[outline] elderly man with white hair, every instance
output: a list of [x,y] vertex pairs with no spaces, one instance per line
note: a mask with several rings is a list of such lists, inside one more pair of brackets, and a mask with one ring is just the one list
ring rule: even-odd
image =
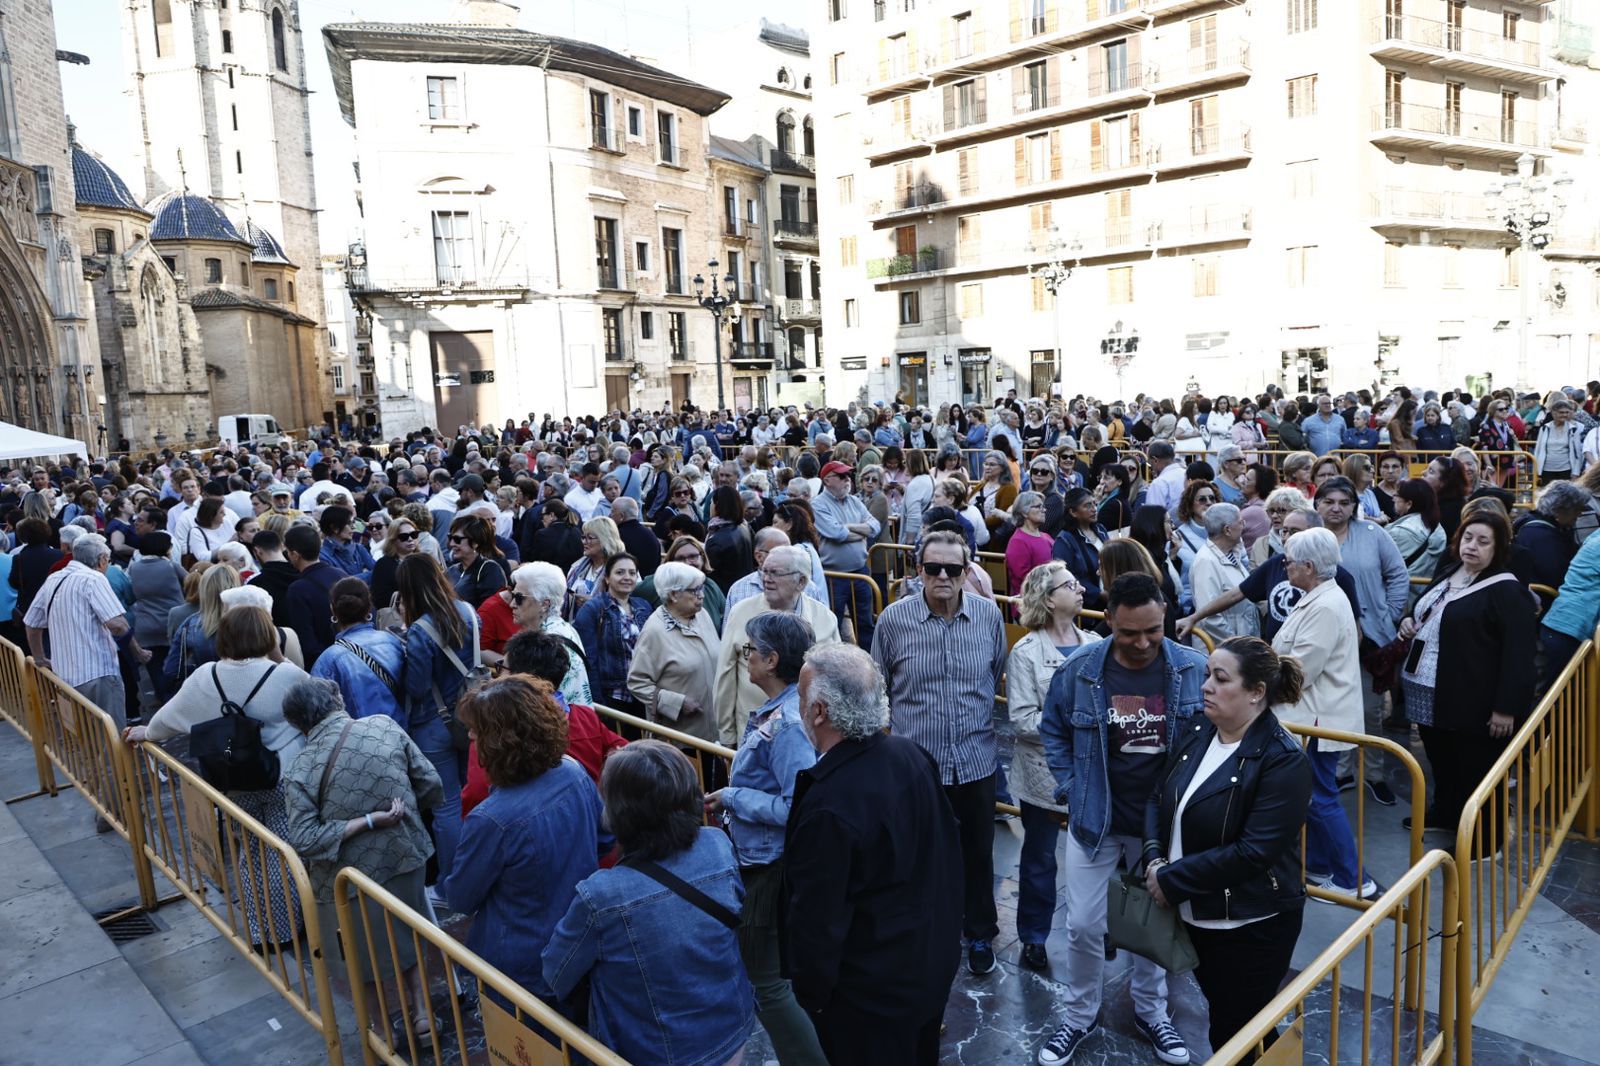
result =
[[[761,568],[768,552],[774,548],[790,546],[792,542],[787,533],[771,525],[757,531],[754,538],[754,556],[757,569],[734,583],[725,595],[725,609],[730,610],[740,602],[763,593],[763,584]],[[821,586],[813,581],[807,581],[803,593],[826,607],[827,602]]]
[[[1295,534],[1284,546],[1289,581],[1304,594],[1272,641],[1273,650],[1300,660],[1304,676],[1299,702],[1273,708],[1280,721],[1354,733],[1363,732],[1359,646],[1361,635],[1349,600],[1335,581],[1341,563],[1341,548],[1335,535],[1327,529],[1313,528]],[[1313,771],[1313,791],[1306,827],[1305,869],[1308,883],[1353,897],[1372,898],[1382,889],[1361,871],[1354,836],[1340,798],[1336,777],[1340,752],[1353,746],[1347,743],[1313,738],[1306,747]]]
[[[1193,565],[1194,602],[1198,605],[1210,604],[1220,596],[1239,587],[1249,576],[1251,568],[1242,547],[1243,521],[1239,508],[1231,503],[1215,503],[1208,509],[1202,519],[1208,538],[1196,554]],[[1210,616],[1206,623],[1207,631],[1218,641],[1235,636],[1260,636],[1260,617],[1255,604],[1245,600]]]
[[719,742],[734,747],[743,735],[747,717],[767,699],[763,693],[750,679],[743,655],[748,621],[765,612],[774,611],[798,614],[810,625],[819,646],[840,641],[837,619],[825,604],[804,594],[811,577],[810,557],[804,550],[788,544],[768,548],[758,571],[761,576],[761,595],[747,597],[726,612],[715,675],[715,706]]
[[[824,1055],[833,1064],[937,1062],[940,1024],[960,959],[961,901],[952,886],[961,883],[962,863],[957,826],[932,757],[912,740],[885,732],[890,712],[883,679],[870,656],[856,647],[834,644],[812,648],[799,679],[800,724],[821,756],[814,766],[798,772],[788,823],[785,855],[787,964],[795,998],[810,1015]],[[880,842],[892,838],[902,847],[884,848]]]
[[106,575],[110,564],[110,547],[102,535],[83,532],[71,545],[72,562],[46,579],[24,617],[29,648],[37,663],[50,669],[93,704],[110,714],[120,727],[126,724],[125,692],[118,659],[118,645],[126,643],[140,663],[151,657],[133,639],[125,608]]

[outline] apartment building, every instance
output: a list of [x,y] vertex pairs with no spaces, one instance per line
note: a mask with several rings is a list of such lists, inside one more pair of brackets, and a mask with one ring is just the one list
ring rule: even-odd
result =
[[[1600,371],[1600,291],[1596,285],[1596,73],[1589,64],[1592,16],[1580,2],[1520,3],[1497,0],[1021,0],[983,4],[933,0],[826,0],[815,46],[824,69],[817,92],[823,260],[827,267],[828,397],[833,401],[898,394],[922,402],[989,402],[1012,386],[1024,394],[1180,393],[1190,383],[1212,392],[1359,387],[1387,381],[1514,383],[1526,331],[1529,372],[1536,383],[1583,381]],[[1541,188],[1562,174],[1575,180],[1546,248],[1524,256],[1485,190],[1514,172],[1527,152]]]
[[[667,62],[670,69],[695,69],[714,61],[721,86],[731,93],[731,101],[709,119],[714,137],[738,143],[738,153],[753,157],[764,169],[754,212],[746,219],[725,225],[725,234],[744,243],[727,254],[740,260],[741,320],[733,324],[735,348],[744,356],[738,367],[755,369],[763,358],[769,361],[773,389],[752,398],[784,403],[821,402],[820,371],[822,366],[821,289],[815,147],[818,117],[813,110],[813,80],[808,33],[760,18],[692,38],[689,51]],[[725,220],[739,215],[726,209],[729,190],[723,187]]]
[[339,104],[356,133],[355,190],[365,236],[349,277],[357,311],[370,317],[370,340],[383,431],[391,435],[424,426],[482,425],[544,412],[574,413],[715,403],[718,389],[712,318],[695,300],[695,278],[723,248],[720,218],[713,209],[707,116],[727,102],[726,94],[588,43],[514,29],[514,8],[478,2],[463,10],[473,21],[449,24],[351,23],[325,26],[324,36]]

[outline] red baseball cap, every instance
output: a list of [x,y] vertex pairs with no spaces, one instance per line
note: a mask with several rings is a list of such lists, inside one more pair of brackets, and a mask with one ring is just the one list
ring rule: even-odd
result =
[[834,475],[848,475],[852,473],[853,469],[851,466],[843,462],[834,460],[827,463],[822,467],[819,477],[824,478]]

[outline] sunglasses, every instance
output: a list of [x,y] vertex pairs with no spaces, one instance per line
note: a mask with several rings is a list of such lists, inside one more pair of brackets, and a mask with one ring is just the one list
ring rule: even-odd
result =
[[922,572],[929,577],[942,576],[953,578],[963,575],[966,569],[965,564],[924,562],[920,565]]
[[1047,477],[1052,476],[1052,471],[1047,468],[1038,468],[1030,471],[1030,475],[1037,477]]
[[469,539],[466,535],[452,534],[448,537],[449,544],[466,543]]
[[395,534],[395,538],[401,542],[411,542],[419,539],[420,533],[415,530],[410,532],[403,532]]
[[528,600],[528,596],[519,592],[513,592],[508,599],[512,606],[520,606]]

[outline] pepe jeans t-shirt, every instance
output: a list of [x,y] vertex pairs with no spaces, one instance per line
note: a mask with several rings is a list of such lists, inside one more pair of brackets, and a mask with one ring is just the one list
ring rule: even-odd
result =
[[1147,667],[1132,670],[1120,664],[1113,653],[1106,656],[1104,674],[1108,708],[1107,741],[1107,766],[1111,796],[1111,832],[1142,838],[1146,803],[1155,788],[1164,765],[1170,733],[1166,693],[1166,661],[1164,651]]

